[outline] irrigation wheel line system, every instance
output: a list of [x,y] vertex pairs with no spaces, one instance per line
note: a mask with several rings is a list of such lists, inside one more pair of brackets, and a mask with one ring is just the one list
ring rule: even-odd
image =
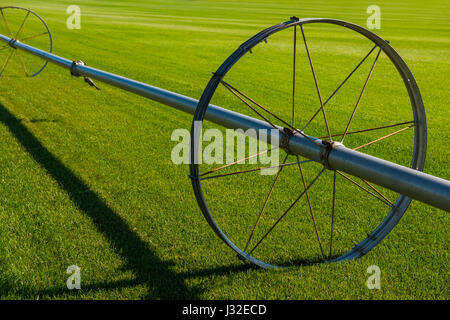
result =
[[[0,40],[4,42],[0,50],[10,50],[0,70],[0,75],[4,72],[11,58],[16,54],[26,76],[37,76],[49,62],[68,69],[73,76],[82,76],[90,85],[95,86],[92,79],[100,81],[194,115],[191,132],[190,177],[199,207],[214,232],[230,247],[235,251],[240,259],[247,260],[263,268],[279,268],[276,261],[268,261],[253,252],[263,243],[269,242],[273,231],[297,203],[300,199],[307,200],[311,220],[314,226],[315,235],[323,262],[334,262],[359,258],[376,246],[395,226],[408,208],[412,198],[450,212],[450,182],[422,172],[426,156],[427,130],[424,107],[419,89],[413,76],[407,65],[389,43],[372,32],[354,24],[340,20],[317,18],[300,19],[296,17],[261,31],[238,47],[213,74],[202,95],[198,100],[130,79],[87,66],[81,61],[73,61],[52,54],[52,37],[44,20],[31,10],[17,7],[1,7],[1,20],[8,31],[7,35],[0,34]],[[224,231],[204,195],[204,186],[213,178],[232,177],[252,170],[221,174],[220,170],[259,154],[204,172],[197,161],[202,150],[199,146],[198,124],[206,120],[229,129],[254,129],[258,133],[265,132],[264,139],[268,137],[270,144],[277,145],[285,152],[284,162],[277,167],[277,171],[267,195],[250,230],[246,230],[248,240],[238,245]],[[283,32],[293,31],[293,66],[291,120],[287,121],[227,81],[226,76],[236,63],[260,43],[265,42],[276,33]],[[326,24],[348,29],[371,41],[374,46],[371,50],[344,80],[326,101],[322,97],[304,28],[308,24]],[[350,127],[376,63],[381,53],[386,55],[399,73],[408,94],[414,120],[386,126],[376,126],[362,131],[351,131]],[[359,189],[363,190],[384,204],[387,211],[382,222],[361,241],[342,254],[333,257],[333,221],[335,214],[336,176],[342,177]],[[297,42],[303,42],[320,105],[313,117],[322,117],[327,130],[327,135],[319,138],[308,135],[304,132],[312,119],[302,128],[295,123],[296,61]],[[343,133],[333,135],[330,131],[325,105],[373,52],[376,56]],[[255,232],[283,168],[292,164],[300,170],[298,182],[302,189],[291,204],[279,213],[278,217],[258,240],[254,240]],[[333,174],[332,199],[329,210],[332,214],[330,244],[328,249],[322,245],[310,199],[311,188],[327,169]],[[415,131],[410,167],[403,166],[357,151],[364,147],[406,130],[410,128]],[[211,104],[211,100],[219,86],[223,87],[254,113],[258,119]],[[371,131],[403,125],[401,129],[356,148],[347,148],[343,143],[346,136],[364,131]],[[32,73],[25,64],[21,52],[25,52],[44,60],[44,65]],[[306,183],[304,164],[308,162],[318,163],[323,166],[319,173]],[[42,31],[27,37],[20,37],[32,17],[40,22]],[[17,32],[13,33],[8,21],[17,12],[22,13],[23,19]],[[391,201],[371,184],[382,186],[399,194],[397,201]],[[30,45],[28,41],[39,38],[48,51],[42,50]],[[288,155],[295,157],[297,161],[286,163]],[[363,182],[359,183],[348,175],[357,177]],[[308,159],[300,162],[300,157]],[[264,138],[258,134],[257,139]]]

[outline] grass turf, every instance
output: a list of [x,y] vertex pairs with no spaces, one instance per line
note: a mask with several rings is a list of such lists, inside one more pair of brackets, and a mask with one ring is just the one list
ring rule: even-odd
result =
[[[408,299],[448,299],[448,214],[415,201],[398,225],[385,240],[367,255],[356,261],[316,266],[312,262],[318,253],[314,238],[299,242],[305,260],[279,271],[261,270],[239,261],[210,229],[201,214],[193,195],[186,165],[176,166],[171,161],[171,133],[176,128],[190,128],[191,116],[100,83],[102,91],[97,92],[52,64],[36,79],[22,79],[20,65],[16,58],[0,80],[1,95],[0,106],[0,167],[0,294],[3,299]],[[264,2],[194,1],[78,1],[82,11],[81,30],[68,30],[66,25],[68,1],[18,1],[15,5],[32,8],[47,21],[54,38],[54,53],[67,58],[84,60],[89,65],[196,98],[200,96],[211,74],[236,47],[262,29],[296,15],[300,17],[328,17],[346,20],[364,26],[367,18],[366,8],[373,3],[345,1],[295,4],[291,1]],[[448,179],[449,148],[441,142],[449,138],[448,121],[450,117],[447,73],[450,69],[449,12],[444,1],[429,1],[426,6],[418,1],[407,4],[380,1],[382,29],[375,32],[391,43],[409,65],[420,87],[428,117],[428,150],[425,172]],[[237,64],[229,79],[241,82],[250,95],[271,105],[289,103],[289,70],[284,35],[280,33],[270,47],[255,48],[254,55],[270,61],[262,69],[252,64],[251,57]],[[352,66],[364,55],[350,34],[332,29],[310,28],[312,57],[323,63],[315,66],[325,95],[329,95],[344,74],[338,72],[343,65]],[[392,72],[386,59],[381,58],[364,101],[367,111],[355,119],[355,128],[362,128],[386,118],[409,120],[410,111],[393,109],[401,101],[394,97],[402,89],[395,77],[384,79],[381,71]],[[338,233],[345,239],[362,224],[379,222],[381,212],[371,200],[353,192],[349,186],[341,185],[341,218]],[[210,204],[220,212],[237,212],[258,202],[246,193],[249,181],[241,179],[232,186],[218,183],[212,185]],[[356,80],[337,98],[332,131],[339,131],[346,118],[338,107],[356,101],[357,91],[370,67],[367,63]],[[387,159],[407,165],[408,139],[407,135],[390,145],[368,150]],[[306,72],[297,80],[304,93],[305,116],[317,106],[311,74]],[[81,267],[82,290],[68,291],[66,270],[71,264]],[[382,270],[381,290],[368,290],[366,267],[377,264]],[[225,92],[218,92],[214,102],[225,107],[236,108]],[[287,233],[279,233],[279,243],[293,241],[301,230],[293,228]],[[281,254],[283,259],[289,259],[291,252],[269,247],[265,252],[269,259]],[[243,228],[242,217],[236,216],[229,223],[230,232]],[[369,111],[367,106],[376,102],[389,112]],[[280,203],[288,203],[293,195],[280,193]],[[297,222],[300,227],[311,228],[306,216]],[[304,53],[299,50],[299,66],[307,67]],[[312,127],[311,134],[323,134],[323,127]],[[236,193],[236,204],[226,198],[231,191]],[[294,182],[293,174],[286,179],[286,189]],[[319,212],[325,210],[317,200],[312,199]],[[344,215],[361,214],[355,221]],[[280,114],[287,115],[288,109],[279,108]]]

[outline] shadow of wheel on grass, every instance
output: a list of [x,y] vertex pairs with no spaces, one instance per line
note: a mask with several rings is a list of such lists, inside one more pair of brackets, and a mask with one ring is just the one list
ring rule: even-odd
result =
[[[137,278],[130,280],[122,280],[82,285],[82,292],[72,292],[76,295],[101,290],[114,290],[141,285],[146,285],[150,292],[142,299],[199,299],[204,289],[197,287],[192,288],[186,285],[185,281],[191,278],[226,275],[243,272],[250,270],[263,270],[251,264],[238,262],[238,264],[182,273],[176,273],[170,269],[174,262],[162,261],[152,250],[130,227],[127,223],[102,200],[96,192],[92,190],[78,177],[49,151],[29,130],[22,119],[17,118],[4,106],[0,102],[0,122],[7,127],[17,140],[41,167],[45,169],[48,173],[69,196],[76,205],[82,211],[92,220],[98,231],[106,237],[116,252],[120,254],[126,262],[125,268],[133,271]],[[12,292],[31,298],[50,298],[68,294],[68,289],[64,286],[40,290],[29,287],[17,287],[14,280],[1,279],[0,284],[0,297],[5,296]],[[317,265],[324,261],[320,259],[294,261],[280,266],[284,267]],[[39,119],[36,121],[30,120],[31,123],[42,122],[54,122],[54,120]]]
[[[155,299],[195,299],[201,291],[200,289],[190,288],[185,284],[183,277],[170,270],[171,262],[160,260],[147,244],[137,234],[131,230],[129,225],[102,200],[96,192],[92,190],[78,177],[49,151],[45,147],[28,129],[21,120],[16,117],[4,106],[0,102],[0,122],[7,127],[17,140],[41,167],[45,169],[48,173],[69,196],[76,205],[82,211],[92,220],[98,231],[106,237],[115,251],[121,255],[126,262],[125,269],[131,269],[137,277],[131,281],[106,283],[85,287],[86,290],[91,290],[124,287],[140,284],[148,285],[151,296],[144,298]],[[23,288],[24,293],[37,294],[53,296],[67,292],[67,288],[46,290],[42,292],[34,292],[29,288]],[[12,286],[3,282],[1,292]]]

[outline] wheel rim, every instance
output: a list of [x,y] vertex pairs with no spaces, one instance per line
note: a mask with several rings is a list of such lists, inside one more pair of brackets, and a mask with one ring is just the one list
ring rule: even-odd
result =
[[[323,138],[329,140],[333,138],[328,125],[324,106],[334,96],[335,92],[327,100],[322,99],[303,27],[308,24],[329,24],[347,28],[355,31],[372,42],[375,46],[363,60],[363,63],[374,50],[377,54],[360,96],[341,138],[343,140],[349,135],[357,133],[350,130],[351,124],[375,65],[381,52],[385,54],[397,70],[402,79],[408,94],[414,120],[397,123],[390,128],[403,125],[401,129],[389,134],[380,141],[413,127],[414,131],[414,140],[411,164],[411,168],[422,171],[424,166],[426,150],[426,122],[424,109],[419,90],[410,70],[402,59],[388,43],[370,31],[353,24],[344,21],[329,19],[305,19],[299,20],[294,18],[289,21],[271,27],[259,33],[241,45],[219,68],[213,76],[205,89],[197,107],[191,132],[191,160],[190,169],[193,187],[196,198],[202,212],[209,224],[218,236],[242,258],[264,268],[277,268],[277,264],[267,262],[255,257],[249,253],[248,246],[254,230],[251,233],[250,240],[244,245],[237,246],[220,227],[208,205],[202,186],[203,179],[205,172],[201,170],[195,160],[198,159],[198,150],[199,136],[195,134],[194,124],[199,122],[202,126],[206,110],[218,87],[223,85],[236,96],[240,96],[243,100],[250,97],[224,80],[225,76],[240,59],[257,45],[277,32],[290,28],[294,29],[293,63],[292,98],[292,122],[283,121],[282,125],[295,130],[295,108],[296,76],[295,69],[296,65],[297,35],[301,34],[302,36],[320,101],[320,109],[314,114],[319,116],[322,110],[328,133]],[[324,247],[321,243],[308,193],[309,187],[302,172],[301,160],[297,158],[298,165],[301,175],[303,188],[309,207],[316,234],[324,261],[333,262],[359,258],[371,250],[393,229],[409,206],[411,199],[402,195],[392,204],[391,209],[377,227],[361,241],[348,251],[335,257],[332,256],[332,248],[333,228],[331,232],[330,255],[326,256]],[[355,180],[342,173],[333,171],[332,212],[332,229],[334,221],[334,205],[336,197],[336,175],[354,184]],[[364,185],[366,190],[384,200],[389,201],[373,186],[364,181],[359,186]],[[282,167],[280,167],[274,180],[273,185],[277,183]],[[375,142],[353,148],[359,150],[375,143]],[[257,218],[256,227],[261,219],[264,208]],[[308,122],[302,130],[297,130],[302,133],[309,126]],[[257,106],[268,112],[263,107],[253,100]],[[273,190],[273,186],[269,191],[268,200]],[[380,130],[378,126],[370,130]],[[265,234],[261,241],[266,239]]]
[[[7,6],[5,7],[0,7],[0,24],[6,34],[11,38],[46,50],[51,53],[53,49],[51,32],[43,19],[33,11],[25,8],[13,6]],[[5,58],[0,67],[0,76],[4,75],[4,73],[14,56],[16,56],[26,77],[34,77],[41,73],[47,65],[48,61],[43,62],[31,56],[25,56],[21,54],[19,50],[16,50],[8,44],[0,48],[0,50],[6,53]]]

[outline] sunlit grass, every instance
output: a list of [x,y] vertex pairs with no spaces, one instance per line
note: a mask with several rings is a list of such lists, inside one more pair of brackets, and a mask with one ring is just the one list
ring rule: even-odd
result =
[[[399,224],[383,242],[362,259],[338,264],[312,265],[320,253],[305,198],[277,227],[272,241],[259,249],[268,262],[294,265],[280,271],[270,271],[254,268],[236,258],[235,253],[214,234],[203,217],[193,194],[187,165],[174,166],[170,157],[175,143],[169,139],[175,128],[190,129],[192,116],[101,83],[101,91],[94,90],[67,71],[50,64],[37,78],[24,78],[21,64],[15,57],[0,80],[0,170],[0,296],[4,299],[184,299],[409,299],[448,299],[448,214],[414,201]],[[82,11],[82,29],[67,30],[65,9],[73,2],[62,1],[19,1],[14,3],[34,10],[46,20],[54,38],[54,53],[69,59],[85,61],[89,65],[198,99],[212,74],[240,44],[261,30],[295,15],[302,17],[328,17],[346,20],[364,26],[367,18],[366,7],[373,3],[345,1],[297,3],[290,1],[78,1]],[[428,138],[426,172],[448,179],[449,148],[442,142],[450,138],[448,85],[450,36],[449,14],[444,1],[430,1],[425,5],[417,1],[412,4],[381,2],[383,28],[375,32],[390,41],[410,67],[419,85],[427,112]],[[292,33],[291,29],[273,36],[236,64],[226,79],[285,119],[290,119],[292,78]],[[274,177],[256,175],[211,180],[205,195],[219,225],[240,246],[244,246]],[[327,97],[371,48],[370,44],[349,31],[330,26],[305,26],[323,98]],[[413,119],[407,93],[395,69],[385,56],[381,55],[351,128],[355,130]],[[376,227],[388,212],[377,201],[339,178],[335,232],[335,254],[346,252]],[[331,132],[343,132],[375,55],[375,51],[362,67],[331,101],[327,108]],[[255,239],[262,235],[303,189],[297,166],[284,169]],[[298,51],[296,124],[305,123],[320,106],[302,41],[299,37]],[[311,191],[311,199],[326,252],[329,245],[332,172],[326,171]],[[367,148],[365,152],[405,165],[411,162],[412,131]],[[221,86],[212,100],[214,104],[249,115],[256,116]],[[82,290],[74,292],[66,289],[67,269],[71,264],[81,267]],[[382,290],[370,290],[366,288],[367,267],[373,264],[380,266],[382,273]],[[393,130],[347,136],[346,146],[356,147]],[[315,136],[327,135],[320,113],[306,132]],[[303,165],[308,182],[322,167],[312,163]],[[383,189],[387,196],[396,199],[395,193]]]

